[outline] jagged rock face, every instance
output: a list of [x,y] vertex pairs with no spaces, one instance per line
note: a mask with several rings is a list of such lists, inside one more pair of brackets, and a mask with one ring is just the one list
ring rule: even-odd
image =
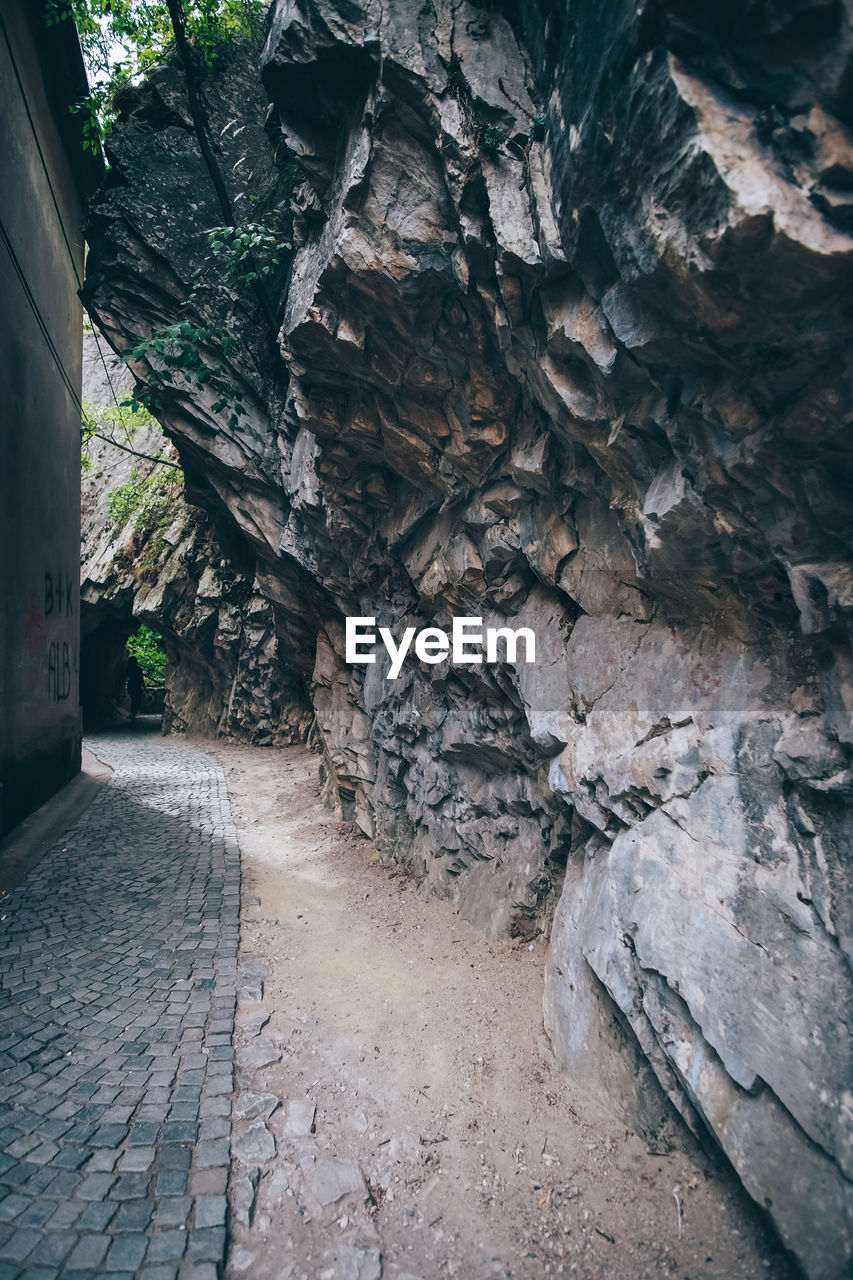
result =
[[[273,5],[262,63],[273,156],[297,157],[306,180],[297,195],[295,260],[281,290],[278,360],[244,300],[252,411],[237,431],[221,425],[204,396],[175,391],[164,418],[210,509],[225,508],[261,559],[258,583],[276,607],[292,662],[311,672],[330,795],[392,856],[408,860],[488,933],[555,917],[546,983],[545,1020],[562,1060],[648,1126],[663,1122],[665,1094],[691,1125],[710,1129],[811,1277],[839,1277],[851,1257],[850,820],[853,677],[846,627],[853,602],[849,493],[849,315],[853,149],[845,108],[851,35],[840,6],[740,6],[737,26],[719,6],[652,3],[560,10],[522,2],[520,24],[468,3],[389,7],[311,0]],[[202,175],[189,211],[180,194],[200,163],[183,130],[173,147],[161,83],[150,86],[111,140],[115,178],[94,212],[91,304],[117,344],[174,319],[206,228],[218,221]],[[409,663],[395,682],[381,661],[365,669],[344,663],[343,614],[371,615],[394,629],[467,615],[535,629],[538,662],[481,668]],[[235,70],[208,99],[225,169],[263,168],[266,145]],[[236,115],[256,134],[233,137]]]
[[[114,715],[123,691],[127,637],[143,622],[162,634],[169,661],[165,675],[164,730],[247,740],[261,746],[306,740],[313,717],[304,695],[302,683],[280,658],[273,604],[259,591],[244,554],[236,554],[242,573],[228,557],[205,512],[183,501],[179,479],[172,483],[167,517],[156,525],[130,517],[123,525],[109,519],[109,496],[132,478],[166,474],[154,464],[97,438],[90,445],[91,465],[83,477],[81,597],[81,685],[84,714],[91,723]],[[92,336],[84,338],[83,396],[94,409],[110,409],[128,390],[128,372],[111,369]],[[129,442],[111,422],[101,422],[101,431],[153,459],[163,451],[163,435],[157,425],[139,427]]]

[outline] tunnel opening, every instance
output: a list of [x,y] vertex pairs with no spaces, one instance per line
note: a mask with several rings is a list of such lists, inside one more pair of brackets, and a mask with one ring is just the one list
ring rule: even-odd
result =
[[91,617],[84,604],[81,610],[80,695],[84,731],[92,730],[113,722],[118,718],[124,672],[127,661],[126,642],[133,629],[132,619],[111,612],[104,616]]
[[91,619],[83,607],[80,665],[80,695],[84,730],[89,731],[132,719],[134,706],[132,670],[141,674],[140,695],[136,710],[138,716],[162,720],[166,687],[165,682],[168,659],[162,635],[134,618],[112,613]]
[[166,685],[166,671],[169,661],[162,635],[142,622],[135,632],[129,636],[126,643],[127,659],[124,676],[124,686],[132,723],[140,716],[157,717],[162,725]]

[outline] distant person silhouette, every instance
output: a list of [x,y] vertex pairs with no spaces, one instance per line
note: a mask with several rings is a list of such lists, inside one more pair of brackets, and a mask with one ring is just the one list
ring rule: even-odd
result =
[[134,723],[141,706],[145,684],[143,673],[136,658],[131,656],[128,661],[126,669],[127,691],[130,699],[131,709],[131,723]]

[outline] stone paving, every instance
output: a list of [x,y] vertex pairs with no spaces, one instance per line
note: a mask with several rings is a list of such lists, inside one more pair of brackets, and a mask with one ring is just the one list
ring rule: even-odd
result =
[[94,737],[87,745],[116,771],[90,808],[0,908],[0,1280],[80,1280],[105,1274],[115,1280],[216,1280],[225,1252],[240,875],[239,852],[222,771],[213,759],[173,740],[127,734]]

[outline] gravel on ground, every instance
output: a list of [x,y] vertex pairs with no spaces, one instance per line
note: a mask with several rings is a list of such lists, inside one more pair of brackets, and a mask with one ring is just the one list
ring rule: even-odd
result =
[[652,1151],[616,1118],[595,1107],[579,1082],[567,1080],[552,1056],[542,1025],[543,942],[486,942],[445,901],[430,897],[401,867],[381,862],[369,841],[320,807],[317,756],[300,747],[272,750],[218,745],[212,752],[225,770],[242,853],[244,884],[238,1002],[229,1280],[417,1280],[568,1275],[596,1280],[678,1277],[682,1280],[741,1280],[788,1276],[788,1268],[732,1173],[687,1135],[669,1151]]

